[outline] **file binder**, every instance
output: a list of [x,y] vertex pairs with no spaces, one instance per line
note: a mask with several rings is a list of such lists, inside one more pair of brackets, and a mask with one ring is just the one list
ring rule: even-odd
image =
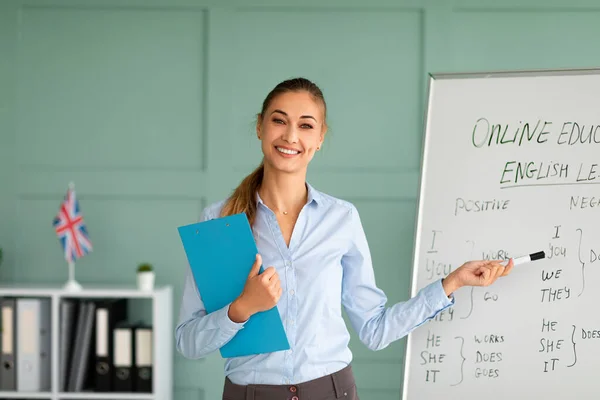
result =
[[134,386],[136,392],[142,392],[151,393],[153,384],[153,339],[152,341],[153,330],[151,326],[141,324],[135,328],[134,346],[135,370],[135,379]]
[[17,317],[17,331],[19,335],[19,340],[17,346],[17,391],[37,392],[50,390],[51,384],[50,367],[51,327],[50,318],[51,310],[49,298],[18,298],[16,303]]
[[[235,299],[241,294],[257,253],[257,247],[246,214],[240,213],[232,215],[179,227],[178,231],[194,278],[207,312],[211,313],[224,307]],[[221,357],[227,358],[287,350],[290,346],[277,307],[254,314],[245,324],[243,329],[239,330],[232,339],[220,348]],[[262,274],[263,267],[259,270]]]
[[99,302],[96,311],[95,323],[96,335],[94,368],[95,376],[95,392],[110,392],[114,390],[113,355],[114,338],[113,331],[116,326],[127,319],[127,303],[126,299],[110,299]]
[[77,304],[77,300],[69,299],[62,299],[60,307],[60,360],[59,358],[60,391],[68,391],[68,379],[70,371],[70,357],[72,349],[72,339],[75,334],[76,321],[77,315],[76,310]]
[[3,391],[15,391],[17,383],[16,380],[16,345],[18,344],[17,335],[17,322],[16,299],[12,298],[0,298],[2,313],[2,326],[3,330],[2,337],[2,347],[0,357],[1,366],[0,375],[0,389]]
[[81,301],[79,305],[79,312],[74,346],[71,359],[68,384],[67,388],[69,392],[77,392],[82,391],[87,378],[90,362],[92,338],[96,304],[92,301]]
[[122,322],[117,324],[113,331],[114,340],[113,349],[113,364],[114,392],[131,392],[134,390],[133,381],[133,369],[134,345],[133,326],[127,322]]

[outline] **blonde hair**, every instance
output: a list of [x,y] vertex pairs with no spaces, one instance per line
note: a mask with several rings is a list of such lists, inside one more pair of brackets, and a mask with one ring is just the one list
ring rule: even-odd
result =
[[[221,216],[227,216],[244,212],[248,219],[251,226],[253,226],[255,220],[257,204],[256,203],[256,194],[262,183],[264,172],[264,159],[257,168],[242,180],[242,181],[227,200],[224,205],[221,212]],[[274,98],[279,95],[288,92],[294,92],[305,91],[311,94],[316,100],[321,102],[324,108],[324,117],[326,117],[326,106],[323,94],[319,87],[314,83],[307,79],[303,78],[294,78],[280,82],[274,89],[272,89],[263,102],[262,109],[258,118],[262,118]]]

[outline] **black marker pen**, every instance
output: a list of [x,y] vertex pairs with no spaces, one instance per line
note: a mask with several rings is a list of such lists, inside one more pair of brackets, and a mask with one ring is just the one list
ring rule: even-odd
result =
[[538,251],[540,252],[533,253],[525,256],[521,256],[516,258],[513,258],[513,262],[515,266],[521,264],[541,259],[545,258],[545,252],[543,251]]

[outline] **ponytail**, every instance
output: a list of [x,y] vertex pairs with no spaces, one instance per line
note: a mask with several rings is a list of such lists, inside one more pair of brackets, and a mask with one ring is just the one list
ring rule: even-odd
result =
[[263,180],[264,172],[264,160],[254,171],[245,178],[235,190],[223,206],[221,213],[222,217],[244,212],[248,219],[251,227],[253,226],[256,214],[257,207],[256,202],[256,194]]

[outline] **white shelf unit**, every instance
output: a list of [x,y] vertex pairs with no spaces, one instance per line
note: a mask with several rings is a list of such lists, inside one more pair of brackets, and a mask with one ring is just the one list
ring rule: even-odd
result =
[[[82,284],[83,290],[75,292],[64,291],[62,285],[8,284],[0,284],[0,297],[22,297],[49,298],[51,302],[51,392],[36,392],[0,391],[0,399],[43,399],[60,400],[64,399],[131,400],[173,400],[173,334],[172,330],[173,322],[173,295],[171,286],[158,286],[152,291],[144,292],[131,285],[88,285]],[[74,392],[62,392],[58,390],[60,381],[59,372],[59,358],[60,304],[62,299],[85,299],[83,298],[100,299],[118,298],[137,299],[149,299],[152,303],[151,308],[153,332],[153,352],[152,357],[153,365],[152,382],[153,388],[152,393],[120,392],[92,392],[88,391]]]

